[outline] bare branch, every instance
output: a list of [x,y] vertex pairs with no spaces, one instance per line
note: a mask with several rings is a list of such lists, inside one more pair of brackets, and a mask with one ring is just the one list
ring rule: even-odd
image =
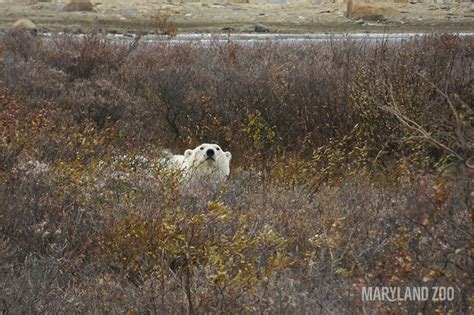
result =
[[393,89],[390,85],[389,88],[391,102],[391,106],[383,105],[378,106],[383,110],[393,115],[400,122],[409,129],[421,134],[422,138],[430,142],[436,146],[448,152],[454,156],[461,161],[464,161],[464,158],[455,151],[446,145],[442,143],[436,139],[427,131],[419,124],[402,113],[398,107],[393,93]]

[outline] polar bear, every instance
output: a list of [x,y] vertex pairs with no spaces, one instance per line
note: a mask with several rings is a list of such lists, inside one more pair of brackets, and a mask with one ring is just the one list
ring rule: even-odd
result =
[[184,172],[183,173],[185,182],[191,182],[210,181],[216,183],[222,183],[230,176],[230,162],[232,158],[232,154],[229,152],[224,152],[219,145],[215,144],[204,143],[193,149],[189,149],[184,152],[184,155],[168,155],[168,164]]

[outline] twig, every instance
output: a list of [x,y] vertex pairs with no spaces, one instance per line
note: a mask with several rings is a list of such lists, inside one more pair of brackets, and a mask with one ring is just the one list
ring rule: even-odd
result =
[[421,126],[417,123],[401,113],[398,107],[397,107],[395,99],[393,95],[393,90],[390,85],[389,89],[390,93],[390,97],[392,104],[391,106],[387,106],[381,105],[380,108],[393,115],[404,125],[410,129],[417,132],[421,134],[425,140],[427,140],[437,146],[447,151],[453,155],[461,161],[465,159],[452,149],[447,146],[434,138]]
[[419,73],[415,73],[423,79],[430,85],[441,95],[445,98],[448,104],[450,109],[452,112],[456,122],[456,132],[458,139],[464,147],[467,144],[464,140],[464,135],[462,134],[461,125],[458,113],[453,104],[448,94],[444,92],[437,86],[426,78],[421,74]]

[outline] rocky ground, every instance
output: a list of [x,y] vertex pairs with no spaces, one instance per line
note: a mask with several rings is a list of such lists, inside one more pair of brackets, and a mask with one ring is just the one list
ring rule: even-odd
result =
[[[146,1],[120,1],[103,0],[92,2],[95,8],[89,12],[67,12],[63,10],[64,3],[49,2],[23,3],[0,3],[0,29],[7,30],[18,18],[29,18],[37,25],[40,31],[62,31],[83,32],[93,27],[96,22],[105,30],[112,33],[171,31],[180,33],[185,32],[219,32],[223,31],[242,32],[255,32],[255,25],[261,24],[265,27],[261,30],[278,33],[361,32],[417,32],[433,31],[468,32],[474,30],[474,4],[469,2],[448,4],[420,3],[380,3],[374,5],[393,8],[398,12],[381,21],[365,21],[358,19],[349,19],[345,17],[346,5],[333,3],[316,5],[308,4],[224,4],[201,3],[161,4],[146,3]],[[157,16],[159,21],[157,28]]]

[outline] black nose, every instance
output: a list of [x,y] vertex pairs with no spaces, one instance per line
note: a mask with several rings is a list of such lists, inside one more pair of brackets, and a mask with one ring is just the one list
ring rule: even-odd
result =
[[207,156],[211,157],[214,156],[215,153],[213,149],[208,149],[206,152]]

